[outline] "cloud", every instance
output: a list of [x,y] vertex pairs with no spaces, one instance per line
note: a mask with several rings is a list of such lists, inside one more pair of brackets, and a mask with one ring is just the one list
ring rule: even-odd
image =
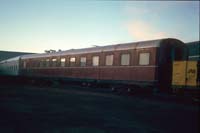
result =
[[129,34],[134,38],[134,40],[138,41],[145,40],[157,39],[161,38],[165,38],[167,37],[166,33],[158,31],[155,27],[146,22],[140,21],[134,21],[129,23],[128,22],[127,26]]

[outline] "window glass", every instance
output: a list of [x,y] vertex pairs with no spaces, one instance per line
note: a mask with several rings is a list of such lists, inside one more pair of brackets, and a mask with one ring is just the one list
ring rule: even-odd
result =
[[44,59],[42,64],[44,68],[46,65],[46,61]]
[[70,60],[70,66],[74,66],[75,64],[76,58],[75,57],[71,57]]
[[99,66],[99,56],[94,56],[92,59],[92,65],[95,66]]
[[149,63],[150,53],[140,53],[139,56],[139,65],[149,65]]
[[82,66],[86,66],[86,57],[81,57],[80,62],[81,67]]
[[49,61],[51,60],[47,59],[46,60],[46,67],[49,67]]
[[44,65],[44,60],[40,60],[40,62],[39,67],[43,67]]
[[75,57],[71,57],[70,60],[70,62],[75,62]]
[[121,57],[121,65],[129,65],[130,63],[130,54],[122,54]]
[[54,62],[58,60],[55,58],[51,60]]
[[55,59],[54,57],[52,60],[52,66],[55,67],[56,67],[57,61],[56,57]]
[[40,61],[36,59],[35,62],[35,67],[40,67]]
[[60,62],[61,60],[61,67],[65,67],[65,63],[66,59],[65,58],[61,58]]
[[23,64],[23,68],[26,68],[26,62],[24,60]]
[[107,55],[106,58],[106,65],[113,65],[113,55]]

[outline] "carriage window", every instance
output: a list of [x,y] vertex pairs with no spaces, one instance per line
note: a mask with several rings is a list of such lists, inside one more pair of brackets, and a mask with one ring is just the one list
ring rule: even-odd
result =
[[40,61],[36,59],[34,62],[35,62],[35,67],[40,67]]
[[111,65],[113,65],[113,55],[107,55],[106,58],[106,66]]
[[92,61],[92,65],[95,66],[99,66],[99,56],[93,56]]
[[47,59],[46,60],[46,67],[49,67],[49,61],[51,60]]
[[23,64],[23,68],[26,68],[26,62],[24,60]]
[[86,57],[81,57],[80,62],[81,67],[82,66],[86,66]]
[[61,60],[61,67],[65,67],[65,63],[66,59],[65,58],[61,58],[60,62]]
[[46,61],[42,60],[41,59],[39,66],[40,67],[44,67],[44,62]]
[[121,65],[129,65],[130,63],[130,54],[122,54],[121,57]]
[[76,58],[75,57],[71,57],[70,60],[70,66],[74,66],[75,64]]
[[44,67],[46,66],[46,62],[45,59],[43,59],[42,64],[43,68]]
[[42,60],[40,60],[39,63],[39,67],[42,67]]
[[149,65],[150,53],[140,53],[139,56],[139,65]]
[[55,59],[54,57],[52,60],[52,67],[56,67],[57,61],[56,57]]
[[70,62],[75,62],[75,57],[71,57],[70,60]]

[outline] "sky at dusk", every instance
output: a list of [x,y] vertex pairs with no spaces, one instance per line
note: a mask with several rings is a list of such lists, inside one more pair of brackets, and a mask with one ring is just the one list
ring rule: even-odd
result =
[[148,1],[150,2],[142,1],[81,1],[53,0],[0,0],[0,50],[10,51],[33,52],[41,53],[45,50],[53,49],[56,50],[60,49],[63,50],[91,47],[94,45],[103,46],[113,44],[132,42],[164,38],[176,38],[181,40],[184,42],[199,41],[199,1]]

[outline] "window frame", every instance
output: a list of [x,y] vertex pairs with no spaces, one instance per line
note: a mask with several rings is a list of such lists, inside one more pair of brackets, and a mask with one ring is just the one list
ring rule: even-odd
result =
[[[75,67],[76,61],[76,57],[73,56],[69,58],[69,66],[73,67],[74,65]],[[72,60],[70,59],[74,59],[74,61]]]
[[23,61],[23,68],[26,69],[27,68],[27,64],[26,61]]
[[[92,56],[92,66],[94,67],[98,67],[100,64],[100,56],[99,55],[96,55]],[[96,66],[94,63],[94,58],[97,57],[98,57],[98,64]]]
[[44,67],[45,66],[44,63],[45,62],[44,59],[40,59],[39,62],[39,67]]
[[[131,62],[131,54],[129,53],[121,53],[120,56],[120,65],[123,66],[130,66]],[[122,64],[122,56],[124,55],[129,55],[129,57],[128,64]]]
[[[114,54],[109,54],[105,55],[105,66],[113,66],[114,62]],[[111,60],[112,58],[112,63],[110,64],[106,64],[108,63],[107,60],[109,58],[106,58],[110,56],[112,56]]]
[[46,65],[45,63],[45,67],[50,67],[50,59],[48,58],[46,60],[45,58]]
[[[151,53],[147,51],[145,52],[139,52],[138,59],[138,65],[142,66],[146,66],[150,65]],[[141,64],[141,61],[140,63],[141,60],[140,61],[141,58],[140,54],[141,55],[142,54],[148,54],[148,64]]]
[[[86,56],[82,56],[81,58],[80,56],[80,66],[83,67],[87,66],[87,57]],[[82,59],[85,59],[85,62],[82,62]],[[85,63],[83,66],[82,63]]]
[[[66,67],[66,58],[65,57],[61,57],[60,60],[60,67]],[[65,61],[62,60],[63,58],[64,60]]]
[[52,67],[57,67],[57,58],[53,58],[51,59],[52,65]]

